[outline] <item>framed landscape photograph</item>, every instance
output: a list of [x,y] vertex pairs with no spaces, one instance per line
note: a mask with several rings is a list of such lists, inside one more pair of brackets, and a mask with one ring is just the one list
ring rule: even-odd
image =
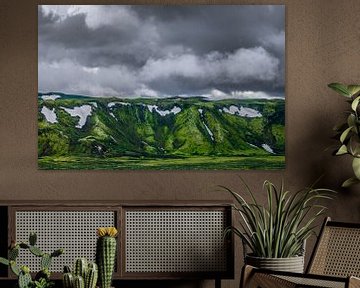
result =
[[38,169],[105,169],[152,170],[202,170],[285,169],[285,5],[49,5],[38,5]]

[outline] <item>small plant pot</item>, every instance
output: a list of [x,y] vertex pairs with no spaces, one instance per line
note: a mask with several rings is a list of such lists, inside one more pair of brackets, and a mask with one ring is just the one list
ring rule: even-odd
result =
[[269,258],[257,257],[249,255],[246,255],[245,259],[245,263],[252,266],[259,268],[272,270],[277,271],[295,272],[299,273],[303,273],[304,271],[304,256],[298,256],[286,258]]

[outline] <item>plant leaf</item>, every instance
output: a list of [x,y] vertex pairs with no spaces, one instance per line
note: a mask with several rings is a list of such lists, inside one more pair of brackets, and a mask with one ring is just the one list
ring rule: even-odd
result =
[[346,85],[339,83],[332,83],[327,86],[343,96],[347,97],[351,97],[351,95]]
[[343,188],[347,188],[353,185],[358,184],[360,183],[360,180],[355,177],[351,177],[353,178],[350,178],[343,182],[342,186]]
[[348,153],[348,150],[346,145],[342,145],[337,151],[335,155],[343,155]]
[[360,92],[360,85],[348,85],[347,88],[348,91],[351,96],[353,96]]
[[360,158],[354,157],[352,164],[352,166],[354,173],[356,177],[356,178],[360,180]]
[[352,101],[351,106],[352,110],[355,111],[356,111],[357,108],[359,104],[360,98],[360,96],[357,97]]
[[343,131],[340,137],[341,144],[342,142],[343,144],[346,139],[350,131],[352,130],[353,126],[351,126],[349,127]]

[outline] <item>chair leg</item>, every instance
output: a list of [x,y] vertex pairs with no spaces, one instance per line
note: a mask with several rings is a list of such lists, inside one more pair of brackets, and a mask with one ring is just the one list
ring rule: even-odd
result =
[[241,277],[239,285],[239,288],[245,288],[249,285],[254,269],[255,268],[249,265],[244,265],[244,267],[242,269]]

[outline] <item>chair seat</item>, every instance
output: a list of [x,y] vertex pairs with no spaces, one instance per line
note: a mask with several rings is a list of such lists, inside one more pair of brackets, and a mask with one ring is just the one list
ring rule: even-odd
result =
[[347,279],[345,278],[340,281],[335,281],[335,279],[326,279],[312,278],[308,278],[308,275],[305,275],[306,278],[299,277],[293,276],[280,276],[280,275],[276,277],[278,277],[285,280],[293,283],[296,284],[296,287],[302,287],[304,286],[309,287],[307,286],[316,287],[337,288],[345,288],[346,286],[346,281]]
[[[310,274],[303,274],[287,272],[277,272],[263,269],[259,269],[248,265],[246,265],[243,272],[248,276],[244,287],[254,288],[252,287],[271,288],[275,287],[290,288],[317,287],[328,288],[339,288],[356,287],[360,287],[360,279],[356,277],[339,277],[329,276]],[[350,282],[352,285],[348,286]]]

